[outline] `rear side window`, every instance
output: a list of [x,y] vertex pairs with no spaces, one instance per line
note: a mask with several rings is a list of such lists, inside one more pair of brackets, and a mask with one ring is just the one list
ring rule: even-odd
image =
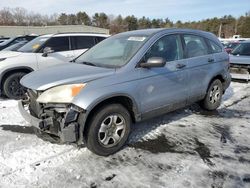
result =
[[214,42],[210,40],[206,40],[208,41],[208,44],[210,48],[211,53],[218,53],[222,52],[222,48],[217,44]]
[[197,57],[200,56],[207,55],[208,53],[208,49],[204,38],[194,35],[183,35],[184,40],[185,44],[185,54],[187,58]]
[[71,36],[74,45],[73,45],[75,50],[80,49],[84,49],[93,47],[95,44],[95,38],[92,36],[73,36],[72,38]]
[[48,47],[53,48],[51,49],[55,51],[54,52],[68,51],[70,50],[69,45],[69,37],[52,37],[45,45],[43,48]]

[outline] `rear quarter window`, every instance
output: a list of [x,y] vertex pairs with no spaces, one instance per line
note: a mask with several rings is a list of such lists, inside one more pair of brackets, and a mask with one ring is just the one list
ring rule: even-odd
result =
[[96,37],[96,43],[98,43],[104,40],[105,39],[107,38],[104,37]]
[[84,49],[88,48],[86,49],[93,47],[95,44],[95,38],[92,36],[73,36],[72,38],[74,46],[74,47],[75,50],[80,49]]
[[208,39],[207,41],[210,49],[210,53],[218,53],[222,52],[222,49],[219,45],[212,41]]

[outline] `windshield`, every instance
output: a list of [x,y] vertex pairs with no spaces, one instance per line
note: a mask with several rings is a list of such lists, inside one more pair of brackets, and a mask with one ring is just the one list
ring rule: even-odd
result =
[[16,51],[20,48],[25,44],[27,43],[27,41],[23,41],[12,45],[8,47],[3,49],[2,51]]
[[240,44],[238,43],[229,43],[224,47],[227,48],[232,48],[232,49],[236,47],[236,46]]
[[248,43],[240,43],[232,52],[233,55],[245,55],[250,56],[250,42]]
[[148,36],[131,36],[125,35],[127,36],[121,35],[123,36],[117,35],[119,36],[114,36],[107,39],[106,39],[87,51],[75,60],[76,63],[82,63],[94,66],[108,67],[113,68],[120,67],[126,64],[135,54],[144,43],[145,43]]
[[49,37],[42,36],[38,37],[32,40],[16,51],[30,53],[34,52],[50,38],[50,37]]

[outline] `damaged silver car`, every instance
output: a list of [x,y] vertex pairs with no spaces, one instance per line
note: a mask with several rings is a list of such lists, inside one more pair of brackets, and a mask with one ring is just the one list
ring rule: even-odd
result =
[[147,29],[127,32],[115,35],[103,41],[86,52],[69,64],[49,68],[31,73],[22,78],[21,83],[24,87],[28,88],[27,97],[19,102],[19,108],[22,115],[28,122],[42,131],[58,136],[62,142],[73,142],[79,144],[85,144],[91,151],[99,155],[105,156],[115,153],[125,145],[129,135],[131,124],[181,108],[198,101],[204,109],[213,110],[219,107],[223,94],[230,84],[231,78],[229,72],[229,58],[218,39],[213,34],[197,30],[181,29]]

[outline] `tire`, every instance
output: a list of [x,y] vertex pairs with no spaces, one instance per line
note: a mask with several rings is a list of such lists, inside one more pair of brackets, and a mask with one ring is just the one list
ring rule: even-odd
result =
[[89,123],[87,133],[84,139],[86,143],[87,148],[94,153],[101,156],[107,156],[112,154],[120,150],[125,144],[128,138],[130,131],[131,121],[131,117],[128,111],[123,105],[119,104],[110,104],[112,105],[107,105],[98,110],[92,118]]
[[6,96],[11,99],[15,99],[17,100],[23,98],[26,91],[25,89],[20,83],[21,78],[25,75],[27,74],[22,72],[16,72],[18,73],[14,73],[7,77],[3,84],[3,91]]
[[220,106],[222,98],[223,91],[223,87],[221,81],[218,79],[216,79],[211,82],[207,91],[207,93],[205,97],[201,102],[201,107],[205,109],[210,111],[215,110]]

